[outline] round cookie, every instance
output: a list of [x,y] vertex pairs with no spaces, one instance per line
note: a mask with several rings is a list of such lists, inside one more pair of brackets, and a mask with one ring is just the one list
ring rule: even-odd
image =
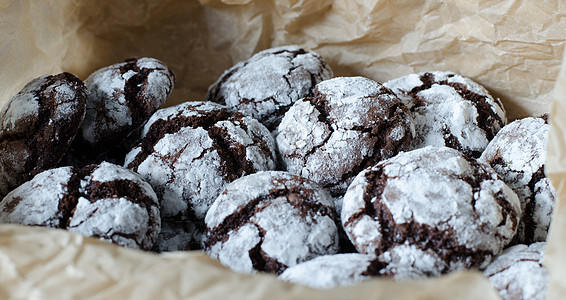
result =
[[10,191],[42,171],[52,168],[61,160],[78,131],[80,125],[84,118],[86,97],[84,84],[74,75],[67,73],[62,73],[57,75],[48,75],[37,78],[26,84],[21,91],[11,98],[5,105],[0,113],[0,197],[5,196]]
[[[175,78],[173,72],[162,62],[153,58],[144,57],[140,58],[131,58],[119,63],[102,68],[92,73],[85,81],[88,99],[86,106],[86,115],[76,141],[73,145],[70,161],[77,165],[90,163],[94,161],[110,158],[121,164],[124,156],[132,145],[124,149],[118,147],[150,117],[166,100],[173,88]],[[105,155],[109,151],[113,151],[112,155]],[[111,156],[117,156],[116,160]]]
[[87,236],[94,237],[130,248],[150,250],[160,230],[160,219],[157,198],[150,185],[141,179],[139,175],[125,168],[109,163],[104,162],[99,165],[91,165],[83,168],[63,167],[48,170],[38,174],[31,180],[26,182],[8,194],[0,203],[0,223],[11,223],[64,229]]
[[545,175],[544,168],[546,157],[546,148],[549,126],[546,117],[537,118],[530,117],[516,120],[503,127],[489,144],[479,159],[490,165],[517,194],[521,203],[523,214],[518,230],[516,240],[519,243],[529,244],[535,242],[545,241],[550,223],[556,197],[556,193],[549,180]]
[[219,103],[241,112],[245,115],[256,118],[271,130],[275,128],[288,108],[296,101],[301,98],[312,95],[312,90],[317,83],[333,76],[332,71],[324,59],[314,52],[305,50],[295,45],[290,45],[263,50],[247,60],[238,63],[223,73],[217,81],[210,86],[206,98],[207,100]]
[[392,92],[375,81],[362,77],[339,77],[323,81],[316,85],[313,97],[304,98],[296,102],[285,115],[278,128],[276,139],[280,155],[287,171],[310,179],[320,184],[335,196],[343,194],[351,180],[362,170],[407,148],[414,135],[414,127],[408,110]]
[[497,175],[490,167],[464,155],[456,150],[445,147],[427,147],[399,154],[361,172],[350,185],[343,199],[342,223],[349,238],[360,253],[376,255],[385,267],[379,273],[400,279],[437,275],[460,269],[485,267],[509,242],[515,234],[521,212],[520,204],[516,195]]
[[484,270],[483,274],[488,277],[492,285],[496,289],[503,300],[541,300],[546,299],[547,289],[549,282],[549,273],[543,265],[544,251],[547,243],[541,242],[537,242],[528,246],[522,244],[516,245],[507,249],[501,254]]
[[340,254],[320,256],[286,269],[278,278],[282,280],[318,289],[328,289],[340,286],[354,285],[371,277],[378,274],[379,264],[375,266],[375,257],[357,253],[351,253],[347,254]]
[[339,246],[336,218],[333,201],[329,194],[314,182],[286,172],[276,171],[265,171],[243,177],[229,184],[216,200],[208,212],[205,219],[207,230],[205,249],[206,253],[237,272],[250,273],[261,271],[279,274],[287,268],[318,256],[337,253]]
[[384,83],[385,86],[394,91],[410,110],[415,123],[416,135],[411,150],[427,146],[447,146],[458,150],[471,157],[478,158],[489,142],[506,123],[506,115],[502,104],[498,99],[494,99],[485,88],[470,79],[451,72],[433,71],[407,75]]
[[275,143],[269,131],[255,119],[230,111],[227,107],[211,102],[188,102],[159,110],[149,119],[142,132],[142,141],[128,153],[124,165],[137,172],[152,185],[160,200],[161,215],[164,220],[187,221],[195,222],[201,232],[204,228],[203,221],[207,211],[226,184],[242,176],[260,171],[276,169]]

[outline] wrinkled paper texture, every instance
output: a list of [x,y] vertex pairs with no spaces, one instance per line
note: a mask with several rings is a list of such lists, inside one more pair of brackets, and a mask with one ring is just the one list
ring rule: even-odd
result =
[[[566,116],[566,76],[563,71],[555,89],[555,82],[560,72],[566,33],[566,7],[558,0],[536,1],[505,0],[447,1],[379,0],[372,1],[316,0],[258,0],[144,1],[0,0],[0,105],[4,103],[28,81],[45,74],[65,71],[73,73],[84,79],[96,69],[135,56],[151,56],[164,61],[176,74],[176,86],[166,105],[171,105],[190,100],[203,100],[207,89],[228,67],[262,49],[287,44],[298,44],[319,53],[327,60],[337,76],[363,75],[379,82],[415,72],[437,70],[450,70],[472,78],[482,84],[504,103],[509,119],[537,115],[551,111],[554,116]],[[0,224],[0,298],[26,299],[122,298],[149,299],[163,298],[330,299],[356,298],[385,299],[496,299],[496,295],[485,278],[476,272],[463,272],[439,278],[403,283],[374,279],[355,286],[321,291],[282,282],[269,274],[243,275],[229,271],[199,252],[176,253],[159,255],[129,250],[61,231]],[[551,230],[546,261],[552,274],[551,295],[558,299],[566,290],[566,260],[560,255],[566,248],[566,217],[565,200],[560,200]],[[566,121],[550,118],[552,126],[548,152],[547,172],[559,189],[562,198],[566,197],[563,181],[566,175],[565,144]]]

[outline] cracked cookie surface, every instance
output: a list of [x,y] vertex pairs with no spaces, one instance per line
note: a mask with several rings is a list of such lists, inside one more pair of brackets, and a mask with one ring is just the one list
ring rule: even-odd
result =
[[545,175],[544,168],[546,157],[546,149],[549,126],[547,116],[537,118],[531,117],[515,120],[501,129],[482,154],[480,160],[490,165],[517,194],[521,203],[523,213],[515,242],[527,244],[545,241],[551,221],[556,197],[556,193],[549,180]]
[[407,75],[384,83],[384,85],[392,90],[410,110],[415,123],[416,135],[410,149],[416,149],[427,146],[445,146],[453,148],[471,157],[478,158],[489,142],[495,135],[507,122],[506,115],[502,104],[499,100],[492,97],[486,89],[477,83],[467,78],[451,72],[433,71]]
[[[78,136],[72,147],[73,151],[69,161],[75,165],[90,163],[95,160],[112,159],[117,163],[122,164],[123,157],[129,149],[115,149],[117,145],[120,145],[146,121],[166,100],[173,88],[175,78],[173,72],[162,62],[153,58],[144,57],[140,58],[131,58],[119,63],[102,68],[92,73],[85,81],[87,93],[86,115]],[[114,151],[111,155],[104,156],[107,151]]]
[[507,249],[501,254],[484,270],[483,274],[488,277],[492,285],[496,289],[503,300],[525,300],[529,299],[536,300],[541,300],[546,299],[548,285],[550,276],[548,270],[543,266],[544,254],[546,243],[542,242],[538,242],[527,246],[523,244],[516,245]]
[[329,194],[314,182],[286,172],[276,171],[266,171],[243,177],[229,184],[216,200],[206,215],[207,236],[205,251],[212,257],[236,271],[246,273],[261,271],[279,274],[289,267],[318,256],[337,253],[339,246],[336,218],[333,201]]
[[324,59],[314,52],[305,50],[297,46],[289,45],[265,50],[257,53],[247,60],[238,63],[228,70],[213,84],[209,88],[206,99],[215,102],[225,105],[257,119],[272,131],[277,126],[283,115],[292,104],[299,99],[312,94],[312,90],[317,83],[332,77],[332,71]]
[[359,253],[374,254],[384,265],[381,274],[403,279],[437,275],[464,268],[482,268],[509,243],[516,231],[521,210],[517,196],[498,176],[491,168],[449,147],[427,147],[402,153],[361,172],[351,184],[344,197],[341,220],[347,234]]
[[225,106],[210,102],[188,102],[157,111],[144,126],[141,143],[132,149],[126,158],[125,166],[137,172],[150,183],[158,195],[160,202],[161,215],[164,220],[191,222],[196,224],[195,241],[188,244],[198,244],[204,229],[203,221],[206,213],[214,200],[226,185],[239,177],[260,171],[276,169],[275,143],[269,131],[255,119],[231,111]]
[[280,155],[287,171],[311,179],[326,188],[335,196],[343,194],[351,180],[362,170],[407,148],[413,137],[414,127],[408,110],[392,92],[375,81],[362,77],[339,77],[320,82],[315,88],[313,97],[304,98],[296,102],[285,115],[278,128],[276,139]]
[[85,116],[86,93],[84,84],[74,75],[67,73],[63,73],[56,75],[47,75],[34,79],[24,86],[21,91],[8,101],[0,113],[0,196],[4,196],[10,191],[42,171],[55,167],[67,151]]
[[123,167],[105,162],[99,165],[90,165],[83,168],[63,167],[48,170],[38,174],[31,180],[26,182],[6,196],[0,203],[0,223],[13,223],[63,229],[108,241],[130,248],[150,250],[160,230],[160,221],[157,197],[149,184],[142,180],[139,175]]

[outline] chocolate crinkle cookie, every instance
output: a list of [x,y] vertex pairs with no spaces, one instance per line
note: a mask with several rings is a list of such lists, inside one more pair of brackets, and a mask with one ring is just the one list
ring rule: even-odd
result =
[[483,274],[488,277],[492,285],[496,289],[503,300],[542,300],[546,298],[549,281],[549,271],[543,266],[544,252],[547,243],[542,242],[538,242],[527,246],[523,244],[516,245],[507,249],[501,254],[484,270]]
[[380,274],[394,277],[400,280],[443,274],[455,270],[486,267],[492,257],[500,253],[515,235],[522,209],[517,196],[490,167],[451,148],[428,147],[401,153],[361,172],[350,185],[343,199],[342,223],[349,238],[360,253],[376,255],[383,266]]
[[547,116],[537,118],[531,117],[515,120],[501,129],[482,154],[480,160],[489,164],[518,195],[523,211],[523,215],[520,222],[516,239],[518,243],[529,244],[535,242],[545,241],[550,224],[556,197],[556,193],[549,180],[545,175],[544,168],[546,157],[546,149],[549,126],[547,120]]
[[318,256],[337,253],[339,246],[335,211],[332,198],[328,193],[314,182],[290,173],[278,171],[266,171],[246,176],[230,183],[214,203],[206,215],[207,236],[205,250],[209,255],[237,272],[248,273],[259,271],[279,274],[288,268]]
[[453,148],[471,157],[478,158],[489,142],[495,135],[507,122],[506,115],[502,104],[498,99],[494,99],[485,88],[470,79],[451,72],[434,71],[407,75],[384,83],[385,86],[393,90],[410,110],[415,123],[416,135],[410,149],[415,149],[427,146],[445,146]]
[[85,81],[88,98],[86,108],[86,115],[76,139],[65,162],[74,165],[83,165],[104,160],[109,160],[121,165],[125,155],[137,140],[138,128],[142,126],[148,119],[166,100],[173,88],[175,78],[173,72],[162,62],[153,58],[143,57],[141,58],[131,58],[119,63],[102,68],[91,74]]
[[[198,244],[204,229],[203,220],[208,209],[226,185],[239,177],[261,171],[275,169],[276,164],[275,143],[269,131],[255,119],[233,112],[226,107],[212,102],[187,102],[179,105],[158,110],[150,119],[144,127],[141,142],[131,150],[126,157],[125,166],[137,172],[151,184],[160,199],[161,215],[164,221],[194,222],[197,226],[195,241],[188,244]],[[179,250],[184,250],[186,242],[179,246]],[[173,249],[170,244],[167,249]]]
[[90,165],[83,168],[65,167],[51,169],[38,174],[31,180],[26,182],[8,194],[0,203],[0,223],[12,223],[62,229],[107,241],[130,248],[150,250],[160,230],[160,218],[157,197],[150,185],[141,179],[139,175],[123,167],[105,162],[99,165]]
[[10,191],[39,173],[56,166],[68,149],[84,118],[86,97],[84,84],[74,75],[67,73],[62,73],[57,75],[48,75],[37,78],[26,84],[21,91],[11,98],[5,105],[0,113],[0,196],[4,196]]
[[362,77],[339,77],[323,81],[316,85],[313,97],[304,98],[296,102],[285,115],[279,126],[276,140],[281,158],[287,171],[311,179],[326,188],[335,196],[343,194],[351,181],[361,170],[407,149],[414,135],[414,126],[409,112],[406,107],[391,91],[375,81]]
[[375,262],[375,256],[356,253],[350,253],[346,254],[339,254],[320,256],[286,269],[278,278],[282,280],[318,289],[328,289],[340,286],[354,285],[373,276],[378,274],[380,264]]
[[256,118],[271,130],[275,129],[283,115],[294,102],[301,98],[312,95],[312,90],[317,83],[323,80],[331,78],[333,74],[331,69],[324,59],[314,52],[305,50],[295,45],[291,45],[268,49],[257,53],[247,60],[238,63],[228,70],[213,84],[209,88],[206,100],[216,102],[237,110],[248,116]]

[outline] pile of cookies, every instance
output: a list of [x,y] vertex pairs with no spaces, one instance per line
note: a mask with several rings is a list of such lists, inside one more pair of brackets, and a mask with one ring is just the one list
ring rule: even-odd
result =
[[[162,62],[151,58],[135,58],[98,70],[83,81],[68,73],[34,79],[9,101],[0,113],[0,212],[0,222],[66,229],[132,248],[161,252],[200,249],[237,272],[251,273],[259,271],[277,274],[281,279],[320,288],[356,283],[372,276],[385,276],[403,280],[439,275],[462,269],[484,270],[504,297],[543,297],[548,274],[540,264],[556,195],[544,172],[548,117],[529,117],[508,123],[502,103],[476,82],[454,73],[438,71],[407,75],[381,84],[366,77],[336,77],[322,56],[294,45],[263,50],[226,71],[210,86],[205,101],[188,102],[160,109],[174,86],[174,74]],[[537,278],[517,274],[526,269]]]

